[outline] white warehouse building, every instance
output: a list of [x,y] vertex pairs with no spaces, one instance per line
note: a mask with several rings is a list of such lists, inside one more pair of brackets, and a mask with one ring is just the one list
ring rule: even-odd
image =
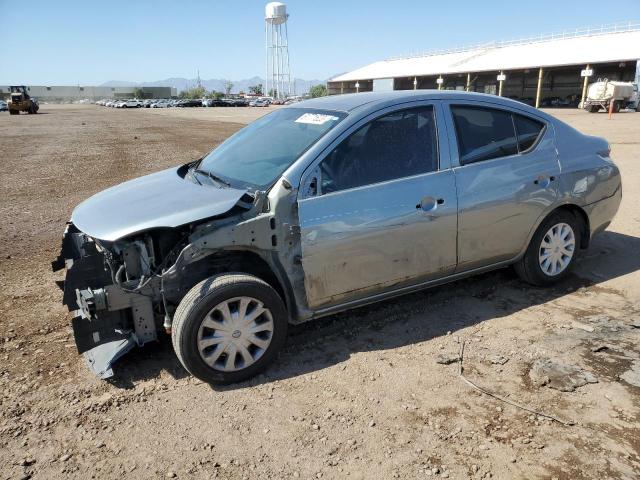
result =
[[[87,99],[93,101],[105,98],[133,98],[137,93],[141,93],[142,98],[170,98],[178,96],[176,87],[151,87],[147,86],[139,87],[82,86],[48,86],[26,85],[29,95],[43,102],[69,102]],[[0,85],[0,99],[8,98],[10,94],[10,85]]]
[[432,89],[466,90],[508,96],[536,106],[577,105],[583,100],[587,84],[599,78],[637,82],[640,75],[640,23],[626,23],[572,31],[526,39],[486,44],[379,61],[333,78],[327,82],[328,94],[334,94],[390,90]]

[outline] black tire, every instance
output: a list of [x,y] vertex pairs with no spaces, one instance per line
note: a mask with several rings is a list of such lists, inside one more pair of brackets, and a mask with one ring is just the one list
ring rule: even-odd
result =
[[[288,315],[282,299],[270,285],[254,276],[240,273],[228,273],[211,277],[195,285],[181,301],[174,315],[172,326],[172,341],[175,352],[185,369],[198,378],[210,384],[226,384],[239,382],[252,377],[264,370],[273,360],[285,342],[288,324]],[[229,372],[218,370],[208,365],[201,356],[197,346],[198,331],[207,314],[217,305],[226,300],[241,296],[248,296],[259,300],[271,313],[273,321],[273,330],[270,343],[262,355],[252,364],[242,369]]]
[[[549,215],[538,228],[533,236],[529,245],[523,257],[513,266],[520,278],[526,282],[538,286],[544,286],[551,285],[561,280],[567,276],[574,264],[580,248],[580,243],[582,231],[584,227],[582,220],[577,218],[574,214],[566,210],[559,210]],[[555,275],[550,275],[544,272],[539,261],[539,254],[542,242],[548,231],[555,225],[565,223],[571,227],[575,241],[573,253],[569,263],[564,270]]]
[[18,115],[19,113],[19,111],[18,110],[14,110],[10,109],[10,111],[9,109],[10,115]]
[[591,105],[588,111],[591,113],[598,113],[600,109],[599,106],[595,105]]
[[614,101],[613,106],[613,113],[619,113],[621,108],[621,103],[618,101]]

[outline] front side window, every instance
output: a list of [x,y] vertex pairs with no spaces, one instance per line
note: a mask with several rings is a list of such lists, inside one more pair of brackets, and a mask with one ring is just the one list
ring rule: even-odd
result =
[[271,184],[308,149],[330,130],[336,126],[347,114],[342,112],[300,108],[283,108],[262,117],[239,131],[203,158],[198,168],[213,174],[234,186],[242,186],[265,187]]
[[378,118],[364,125],[340,143],[320,164],[322,193],[328,193],[430,172],[438,169],[437,133],[433,106],[425,106],[395,112]]

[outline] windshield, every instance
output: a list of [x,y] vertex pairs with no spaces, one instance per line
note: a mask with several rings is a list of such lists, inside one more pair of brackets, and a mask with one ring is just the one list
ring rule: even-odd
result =
[[284,108],[271,113],[250,124],[228,139],[202,159],[198,168],[211,173],[235,186],[239,184],[244,186],[265,187],[271,184],[301,155],[325,134],[341,121],[347,115],[342,112],[300,108]]

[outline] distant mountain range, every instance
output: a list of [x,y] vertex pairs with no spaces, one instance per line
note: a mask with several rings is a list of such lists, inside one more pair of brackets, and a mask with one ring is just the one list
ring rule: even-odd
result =
[[[136,83],[134,82],[113,80],[104,83],[99,86],[112,87],[132,87],[155,86],[166,86],[175,87],[179,92],[197,85],[197,79],[177,78],[169,78],[162,80]],[[232,93],[237,93],[241,91],[248,92],[250,86],[254,86],[260,84],[265,85],[264,79],[258,76],[241,80],[230,80],[233,84]],[[292,83],[292,88],[295,94],[302,94],[307,93],[312,86],[319,84],[324,84],[325,80],[308,80],[296,78]],[[201,79],[200,82],[207,90],[225,91],[226,79]]]

